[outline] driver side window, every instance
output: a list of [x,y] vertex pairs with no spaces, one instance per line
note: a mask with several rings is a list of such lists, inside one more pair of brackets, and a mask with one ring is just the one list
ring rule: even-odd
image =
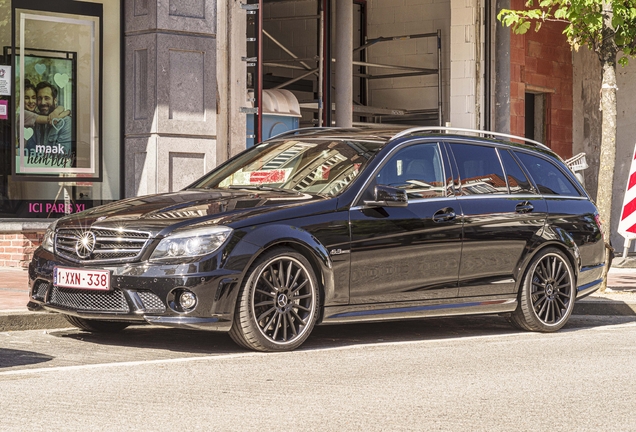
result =
[[385,185],[402,189],[406,192],[409,199],[418,199],[445,196],[443,166],[438,143],[424,143],[409,146],[398,150],[384,165],[379,171],[375,178],[375,182],[371,184],[371,195],[376,184]]

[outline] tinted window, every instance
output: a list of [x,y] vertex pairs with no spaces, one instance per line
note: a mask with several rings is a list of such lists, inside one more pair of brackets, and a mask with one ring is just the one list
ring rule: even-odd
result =
[[523,152],[514,152],[523,163],[534,180],[541,194],[550,194],[570,196],[582,196],[572,182],[564,175],[558,167],[548,160]]
[[444,176],[440,151],[437,143],[426,143],[414,145],[398,150],[378,172],[375,184],[387,185],[400,188],[405,190],[409,198],[413,199],[444,196]]
[[500,155],[502,160],[508,183],[510,194],[522,193],[536,193],[536,192],[528,180],[525,174],[510,153],[505,150],[499,150]]
[[463,195],[504,193],[508,193],[508,189],[506,183],[501,165],[495,149],[491,147],[468,144],[458,144],[452,143],[451,147],[458,167],[461,180],[461,189]]

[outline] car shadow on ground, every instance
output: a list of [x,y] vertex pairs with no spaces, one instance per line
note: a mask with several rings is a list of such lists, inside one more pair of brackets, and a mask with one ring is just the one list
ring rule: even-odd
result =
[[54,357],[45,354],[29,351],[10,349],[0,348],[0,369],[18,366],[23,366],[44,363],[53,360]]
[[[320,326],[316,327],[308,339],[299,349],[300,351],[329,349],[360,345],[381,344],[452,339],[468,337],[512,335],[525,332],[513,328],[504,316],[469,316],[468,317],[434,318],[389,322]],[[77,340],[88,343],[153,350],[164,350],[186,354],[219,355],[250,352],[236,345],[227,334],[203,331],[166,328],[151,326],[132,326],[118,333],[92,333],[74,329],[67,329],[48,332],[53,336]],[[574,316],[561,331],[575,331],[585,328],[611,325],[634,321],[632,317],[593,317]]]

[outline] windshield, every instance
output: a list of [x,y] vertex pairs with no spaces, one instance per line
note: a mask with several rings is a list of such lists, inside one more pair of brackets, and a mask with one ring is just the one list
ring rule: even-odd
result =
[[289,139],[263,143],[250,150],[220,169],[213,171],[192,186],[193,188],[278,190],[296,193],[308,193],[329,196],[335,196],[342,192],[364,167],[370,158],[382,147],[383,143],[375,141],[356,141],[325,139]]

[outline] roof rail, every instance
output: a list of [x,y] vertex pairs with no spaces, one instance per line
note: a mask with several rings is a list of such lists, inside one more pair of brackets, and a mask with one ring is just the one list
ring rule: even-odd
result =
[[336,131],[344,129],[348,130],[352,128],[329,127],[324,126],[322,127],[312,127],[298,128],[282,132],[267,139],[281,138],[288,135],[292,135],[303,132],[309,133],[316,132],[323,130],[334,130]]
[[419,132],[429,132],[440,131],[448,133],[449,132],[463,132],[476,134],[484,137],[489,136],[496,137],[500,137],[519,140],[546,149],[551,150],[548,146],[537,141],[523,137],[503,133],[488,131],[472,129],[448,127],[428,126],[430,127],[415,127],[407,129],[398,133],[391,138],[391,140],[399,138]]

